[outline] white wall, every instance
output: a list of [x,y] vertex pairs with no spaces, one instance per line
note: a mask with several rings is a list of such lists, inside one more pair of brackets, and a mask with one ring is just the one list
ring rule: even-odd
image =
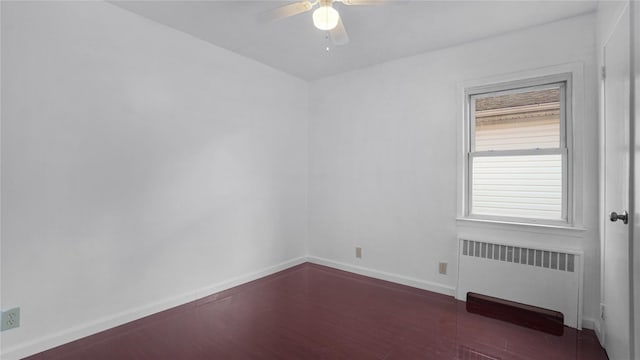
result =
[[22,327],[2,333],[2,359],[16,358],[170,306],[296,263],[306,254],[307,142],[307,83],[106,3],[98,2],[2,2],[2,306],[21,306]]
[[[391,62],[315,81],[310,86],[309,161],[309,256],[315,261],[452,295],[457,281],[457,235],[581,250],[585,255],[584,315],[590,328],[598,313],[599,285],[598,200],[596,93],[595,15],[588,15]],[[476,224],[456,221],[458,188],[458,147],[461,142],[462,84],[484,78],[505,77],[509,74],[535,71],[544,67],[568,67],[580,69],[583,78],[576,85],[576,117],[574,126],[576,225],[584,230],[546,230],[528,227]],[[449,262],[448,275],[438,275],[439,261]],[[355,259],[354,246],[362,246],[363,259]]]

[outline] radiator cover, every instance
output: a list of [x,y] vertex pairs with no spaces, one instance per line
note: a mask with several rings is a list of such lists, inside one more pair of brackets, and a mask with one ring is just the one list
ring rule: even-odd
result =
[[548,249],[533,247],[525,247],[512,244],[459,239],[459,256],[458,283],[456,298],[465,302],[468,291],[561,312],[564,316],[564,324],[581,330],[581,296],[583,260],[582,253],[574,250]]

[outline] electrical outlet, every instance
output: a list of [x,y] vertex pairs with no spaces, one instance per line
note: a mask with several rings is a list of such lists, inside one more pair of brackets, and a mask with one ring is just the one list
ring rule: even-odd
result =
[[362,248],[360,247],[356,247],[355,250],[355,254],[356,258],[362,258]]
[[0,331],[3,331],[19,327],[20,325],[20,309],[21,308],[18,307],[2,312],[1,317],[1,327]]
[[440,262],[439,265],[439,274],[443,274],[446,275],[447,273],[447,263],[445,262]]

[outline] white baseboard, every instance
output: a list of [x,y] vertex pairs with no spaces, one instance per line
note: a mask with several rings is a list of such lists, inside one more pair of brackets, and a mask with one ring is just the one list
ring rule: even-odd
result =
[[309,262],[334,268],[374,278],[401,284],[442,294],[450,296],[455,296],[455,287],[438,283],[431,282],[415,278],[376,270],[359,266],[348,264],[314,256],[309,256],[307,259]]
[[592,318],[584,317],[583,315],[582,322],[582,328],[585,329],[595,330],[596,324],[596,320]]
[[198,289],[191,292],[179,295],[106,317],[30,341],[19,344],[2,350],[0,359],[7,360],[20,359],[87,336],[127,323],[161,311],[169,309],[204,297],[286,269],[306,262],[306,256],[293,259],[246,274]]
[[603,342],[601,330],[601,323],[599,320],[587,317],[583,317],[582,325],[583,329],[589,329],[594,331],[600,343],[603,344]]

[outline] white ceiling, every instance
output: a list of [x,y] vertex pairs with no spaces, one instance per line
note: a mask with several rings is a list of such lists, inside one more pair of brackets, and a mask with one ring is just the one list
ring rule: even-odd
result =
[[295,1],[148,1],[112,1],[116,5],[204,40],[221,47],[243,55],[306,80],[312,80],[394,59],[443,48],[596,11],[596,1],[413,1],[389,2],[376,6],[346,6],[337,2],[334,7],[339,10],[351,41],[346,46],[331,46],[329,53],[325,49],[328,43],[326,34],[313,26],[310,12],[272,23],[258,22],[258,15],[263,12]]

